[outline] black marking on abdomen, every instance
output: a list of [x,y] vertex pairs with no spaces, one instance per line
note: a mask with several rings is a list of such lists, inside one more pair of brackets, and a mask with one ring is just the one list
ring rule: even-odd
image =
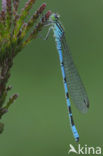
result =
[[61,65],[64,66],[64,62],[61,62]]
[[72,127],[74,124],[73,117],[71,116],[70,115]]
[[68,92],[67,91],[66,96],[68,100],[69,96]]
[[71,107],[70,105],[68,108],[69,109],[69,113],[72,114]]
[[64,79],[64,83],[66,83],[66,76]]
[[74,125],[74,123],[72,115],[71,106],[68,107],[69,110],[70,118],[72,126]]

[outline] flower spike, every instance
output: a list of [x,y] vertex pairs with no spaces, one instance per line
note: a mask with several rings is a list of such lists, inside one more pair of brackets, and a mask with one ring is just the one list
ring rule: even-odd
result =
[[[37,0],[28,0],[23,9],[18,14],[19,0],[2,0],[2,8],[0,14],[0,118],[1,120],[2,116],[8,112],[9,108],[14,102],[17,99],[18,95],[19,94],[15,94],[9,98],[8,102],[5,104],[6,99],[8,94],[8,92],[11,88],[9,85],[7,88],[7,84],[10,77],[10,70],[13,65],[13,61],[16,55],[29,43],[38,36],[39,32],[43,29],[44,24],[48,19],[51,13],[49,10],[43,17],[42,14],[46,8],[46,4],[44,3],[35,11],[31,18],[27,21],[26,20],[26,19],[29,14],[30,10],[35,2]],[[2,133],[4,126],[1,122],[0,125],[0,133]],[[26,37],[27,33],[29,33],[28,37]],[[41,20],[38,22],[37,24],[37,20]],[[36,23],[36,27],[35,25]]]

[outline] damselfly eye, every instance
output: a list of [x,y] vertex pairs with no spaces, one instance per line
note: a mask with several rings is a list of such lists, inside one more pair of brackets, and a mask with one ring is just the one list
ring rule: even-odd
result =
[[58,19],[59,19],[59,15],[55,14],[55,18]]

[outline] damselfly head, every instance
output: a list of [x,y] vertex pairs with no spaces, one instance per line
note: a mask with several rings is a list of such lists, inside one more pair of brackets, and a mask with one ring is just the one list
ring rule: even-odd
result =
[[53,13],[50,17],[50,18],[52,21],[56,21],[59,20],[60,16],[59,14],[55,13]]
[[49,20],[44,23],[44,26],[47,26],[52,24],[53,23],[57,22],[59,20],[60,16],[60,15],[56,13],[52,13],[49,18]]

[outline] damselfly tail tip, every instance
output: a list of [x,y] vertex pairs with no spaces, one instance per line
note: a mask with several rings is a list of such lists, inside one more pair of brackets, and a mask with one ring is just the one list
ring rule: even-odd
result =
[[77,137],[76,140],[76,142],[79,142],[79,137]]

